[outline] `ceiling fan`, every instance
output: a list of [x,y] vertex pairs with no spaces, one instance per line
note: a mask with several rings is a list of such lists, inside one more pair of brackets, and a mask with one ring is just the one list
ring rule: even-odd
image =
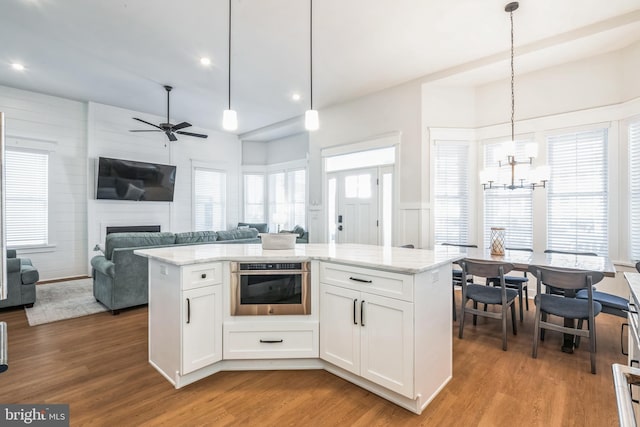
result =
[[171,124],[169,118],[169,98],[172,87],[167,85],[164,86],[167,93],[167,119],[166,123],[161,123],[157,125],[135,117],[133,119],[157,128],[158,129],[146,130],[129,130],[132,132],[164,132],[170,141],[178,141],[174,133],[201,138],[207,138],[209,135],[188,132],[180,130],[192,126],[189,122],[182,122],[178,124]]

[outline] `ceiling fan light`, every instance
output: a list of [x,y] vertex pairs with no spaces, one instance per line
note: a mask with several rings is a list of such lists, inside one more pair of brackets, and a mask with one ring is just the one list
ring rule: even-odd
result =
[[316,110],[307,110],[305,113],[305,129],[309,131],[314,131],[318,129],[319,129],[319,120],[318,111]]
[[228,131],[233,131],[237,130],[238,126],[237,114],[235,110],[229,110],[231,109],[227,110],[224,110],[223,115],[223,128]]

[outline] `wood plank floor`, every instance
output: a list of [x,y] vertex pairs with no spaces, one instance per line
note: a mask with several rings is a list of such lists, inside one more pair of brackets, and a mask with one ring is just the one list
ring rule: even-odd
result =
[[245,426],[418,426],[617,426],[618,422],[610,364],[627,362],[620,352],[620,326],[624,319],[602,314],[597,319],[598,336],[597,375],[590,374],[588,346],[582,345],[573,355],[560,352],[561,335],[550,331],[539,349],[538,359],[531,359],[533,311],[529,311],[516,336],[509,335],[507,353],[501,350],[499,321],[481,318],[475,328],[468,320],[463,341],[457,338],[458,323],[454,323],[453,356],[454,377],[420,417],[324,371],[283,371],[221,372],[177,391],[147,363],[147,308],[124,310],[119,316],[104,313],[32,327],[28,326],[24,312],[21,308],[0,311],[0,320],[8,322],[9,338],[9,370],[0,376],[0,403],[69,403],[71,425],[148,426],[240,425]]

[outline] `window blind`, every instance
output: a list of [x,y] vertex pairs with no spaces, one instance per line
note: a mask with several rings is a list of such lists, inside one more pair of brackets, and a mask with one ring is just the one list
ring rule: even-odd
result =
[[608,166],[607,129],[592,130],[547,137],[548,157],[551,172],[547,195],[548,200],[547,231],[547,249],[580,252],[593,252],[603,256],[608,256]]
[[629,214],[630,220],[630,256],[632,260],[640,260],[640,120],[629,125],[628,133],[629,147],[629,166],[630,210]]
[[[483,247],[487,248],[490,244],[490,227],[505,227],[505,246],[509,248],[533,248],[533,190],[529,188],[521,189],[493,189],[483,191],[484,203],[484,214]],[[484,168],[496,167],[499,161],[505,161],[502,148],[503,142],[492,142],[484,145]],[[515,149],[515,156],[516,160],[526,159],[526,145],[533,140],[516,140]],[[518,177],[526,177],[530,169],[530,165],[526,164],[516,165],[516,185]],[[500,182],[511,182],[511,169],[503,166],[500,170]]]
[[9,247],[30,246],[44,245],[48,244],[48,168],[49,152],[21,151],[7,148],[5,155],[6,240]]
[[260,223],[265,222],[264,175],[262,174],[244,174],[244,221],[250,223]]
[[195,231],[220,230],[226,230],[226,172],[196,167],[194,170],[194,223]]
[[299,225],[304,228],[306,221],[306,169],[291,170],[275,172],[268,174],[268,198],[269,202],[268,217],[270,225],[270,229],[277,230],[279,225],[281,229],[291,230],[295,225]]
[[467,244],[469,237],[469,173],[468,169],[469,151],[469,146],[466,144],[438,142],[435,147],[434,205],[434,240],[436,244],[445,242],[463,244]]

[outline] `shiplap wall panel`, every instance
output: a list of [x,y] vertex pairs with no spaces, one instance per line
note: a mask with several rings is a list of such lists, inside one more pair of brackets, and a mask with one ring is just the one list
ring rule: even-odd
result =
[[0,86],[0,111],[5,112],[6,136],[12,139],[39,140],[52,142],[53,150],[50,155],[49,168],[49,243],[54,247],[41,251],[18,250],[19,256],[29,257],[38,269],[41,280],[45,280],[83,275],[87,272],[86,249],[87,208],[86,203],[87,186],[86,181],[86,103]]

